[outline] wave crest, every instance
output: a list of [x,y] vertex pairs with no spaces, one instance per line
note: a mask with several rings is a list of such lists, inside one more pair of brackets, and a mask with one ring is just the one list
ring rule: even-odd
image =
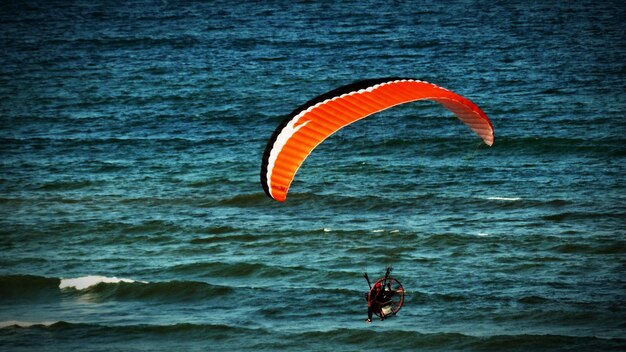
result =
[[87,276],[83,277],[76,278],[70,279],[61,279],[59,286],[60,289],[73,288],[77,290],[81,290],[97,285],[101,283],[121,283],[119,282],[131,283],[135,282],[134,280],[122,278],[99,276]]

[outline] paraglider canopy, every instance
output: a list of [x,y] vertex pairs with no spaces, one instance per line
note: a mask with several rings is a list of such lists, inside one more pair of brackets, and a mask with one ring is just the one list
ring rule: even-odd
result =
[[361,81],[341,87],[316,97],[294,110],[275,130],[268,142],[263,155],[260,178],[263,189],[268,196],[281,202],[285,200],[290,185],[299,167],[316,146],[338,130],[360,119],[397,105],[424,99],[438,102],[452,112],[481,138],[490,147],[494,141],[494,131],[491,123],[484,112],[472,102],[464,97],[446,89],[430,83],[413,79],[391,78],[382,78]]

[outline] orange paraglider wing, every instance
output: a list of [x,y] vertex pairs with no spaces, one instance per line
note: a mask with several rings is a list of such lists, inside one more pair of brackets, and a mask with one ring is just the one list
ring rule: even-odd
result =
[[341,128],[370,115],[397,105],[424,99],[438,102],[451,111],[468,126],[490,147],[494,141],[494,131],[491,123],[484,112],[469,100],[449,90],[427,82],[412,79],[390,78],[361,81],[338,88],[313,99],[294,110],[277,128],[269,140],[263,155],[260,179],[265,193],[270,197],[281,202],[285,200],[290,185],[299,167],[316,146]]

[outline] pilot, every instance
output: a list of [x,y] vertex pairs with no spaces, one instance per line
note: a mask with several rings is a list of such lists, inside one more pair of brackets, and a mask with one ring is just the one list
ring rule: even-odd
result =
[[[379,305],[380,299],[384,294],[382,291],[382,286],[380,282],[377,282],[374,286],[370,291],[370,292],[365,295],[365,297],[368,302],[368,317],[366,320],[367,323],[371,323],[374,309],[378,312],[382,313],[380,303]],[[382,321],[384,318],[384,314],[379,314]]]

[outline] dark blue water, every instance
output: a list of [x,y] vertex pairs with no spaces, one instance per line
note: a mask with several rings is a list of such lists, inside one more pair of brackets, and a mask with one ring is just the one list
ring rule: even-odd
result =
[[[46,350],[127,351],[283,350],[350,351],[378,348],[384,350],[616,350],[626,348],[626,60],[626,6],[621,2],[544,3],[540,2],[320,2],[126,2],[31,2],[3,2],[0,11],[0,349],[14,351]],[[416,77],[453,90],[477,103],[492,120],[496,133],[495,146],[488,148],[450,113],[435,103],[421,102],[394,108],[349,126],[320,145],[299,170],[286,203],[280,204],[265,197],[259,181],[261,156],[268,138],[281,120],[296,107],[321,93],[358,80],[390,76]],[[367,325],[364,271],[378,277],[389,264],[408,292],[405,305],[396,317]]]

